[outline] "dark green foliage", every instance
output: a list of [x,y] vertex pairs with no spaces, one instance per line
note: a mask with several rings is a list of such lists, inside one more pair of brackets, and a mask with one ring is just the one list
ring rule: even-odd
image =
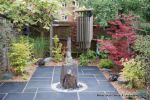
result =
[[122,13],[132,13],[130,12],[135,13],[140,13],[142,4],[143,4],[143,1],[139,0],[118,0],[118,1],[120,5],[121,9],[120,9]]
[[100,58],[104,59],[108,58],[108,53],[101,51],[99,55],[100,57]]
[[116,15],[118,15],[118,8],[119,8],[117,3],[114,2],[109,0],[102,1],[100,0],[96,0],[93,4],[94,12],[94,16],[96,16],[96,22],[101,25],[103,26],[107,26],[107,22],[111,20],[115,19]]
[[112,60],[108,59],[101,59],[99,63],[99,66],[102,68],[108,68],[109,69],[113,67],[113,64]]
[[83,0],[85,1],[81,0],[79,1],[81,2],[79,3],[84,4],[80,6],[85,6],[87,8],[93,8],[93,11],[95,19],[95,23],[99,24],[103,26],[107,26],[107,21],[109,21],[115,19],[116,15],[118,15],[118,10],[119,8],[118,3],[115,2],[111,0]]
[[89,60],[86,54],[82,53],[84,54],[81,54],[79,58],[80,64],[82,66],[88,65]]
[[142,6],[143,17],[147,20],[145,21],[149,21],[150,23],[150,1],[148,0],[143,0],[143,8]]
[[86,54],[88,59],[95,59],[96,56],[94,55],[96,55],[95,52],[96,51],[88,50]]
[[83,65],[88,65],[89,61],[96,58],[96,55],[94,51],[90,50],[89,50],[85,53],[81,54],[79,58],[80,64],[80,65],[85,66]]
[[140,29],[139,34],[144,35],[150,35],[150,24],[142,24],[141,26],[140,24],[140,27],[141,31]]
[[93,8],[94,11],[93,11],[95,18],[96,22],[100,24],[101,26],[105,26],[107,25],[107,21],[109,21],[115,19],[118,15],[119,14],[123,14],[136,15],[142,17],[139,19],[144,19],[146,21],[150,21],[150,1],[148,0],[79,0],[81,8],[83,6],[85,6],[87,8]]
[[142,54],[144,56],[148,56],[149,58],[150,54],[150,35],[142,36],[144,35],[137,35],[137,38],[133,47],[133,48],[138,54]]

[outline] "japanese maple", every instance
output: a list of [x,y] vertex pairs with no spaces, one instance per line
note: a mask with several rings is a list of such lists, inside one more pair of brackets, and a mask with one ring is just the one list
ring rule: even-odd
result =
[[108,22],[109,27],[106,30],[108,35],[109,35],[113,38],[110,40],[102,40],[98,42],[102,45],[100,49],[101,51],[105,51],[104,50],[108,52],[109,54],[109,58],[113,60],[116,65],[121,65],[121,61],[119,61],[123,58],[126,59],[130,59],[133,54],[133,53],[130,47],[132,46],[136,37],[135,34],[136,34],[135,29],[133,25],[134,25],[135,19],[134,21],[135,17],[133,16],[129,16],[121,15],[120,18],[117,19],[112,21]]

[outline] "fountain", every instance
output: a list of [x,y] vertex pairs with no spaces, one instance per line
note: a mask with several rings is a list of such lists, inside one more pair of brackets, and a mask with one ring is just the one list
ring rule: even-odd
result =
[[60,92],[79,92],[84,90],[87,89],[87,85],[83,83],[79,82],[78,81],[78,65],[77,61],[73,60],[71,54],[71,39],[72,38],[68,37],[67,44],[67,50],[65,59],[65,63],[63,65],[61,69],[60,82],[56,83],[53,83],[51,87],[52,87],[52,89],[57,91]]

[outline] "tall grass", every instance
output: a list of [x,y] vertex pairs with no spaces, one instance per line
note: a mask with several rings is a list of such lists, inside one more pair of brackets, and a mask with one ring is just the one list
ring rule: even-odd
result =
[[47,51],[48,53],[49,51],[49,42],[48,38],[44,37],[36,37],[33,41],[33,52],[35,57],[37,58],[41,58],[45,56]]

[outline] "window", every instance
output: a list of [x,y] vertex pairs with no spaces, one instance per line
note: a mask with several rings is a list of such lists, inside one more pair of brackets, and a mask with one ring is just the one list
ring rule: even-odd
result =
[[68,16],[64,15],[62,16],[62,20],[68,20]]
[[66,15],[64,19],[67,20],[68,17]]
[[68,6],[66,4],[66,3],[63,2],[62,5],[64,7]]

